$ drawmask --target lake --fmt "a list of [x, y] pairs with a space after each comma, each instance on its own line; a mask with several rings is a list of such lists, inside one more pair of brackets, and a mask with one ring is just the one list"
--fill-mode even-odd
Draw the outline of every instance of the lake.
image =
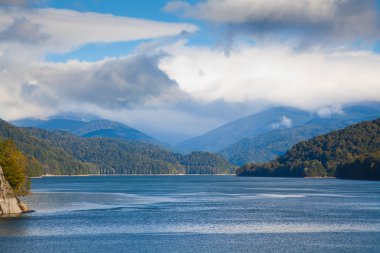
[[98, 176], [78, 177], [73, 176], [36, 178], [32, 180], [33, 194], [22, 199], [36, 212], [16, 217], [0, 218], [0, 252], [170, 252], [376, 252], [380, 252], [380, 182], [338, 180], [334, 179], [252, 178], [229, 176]]

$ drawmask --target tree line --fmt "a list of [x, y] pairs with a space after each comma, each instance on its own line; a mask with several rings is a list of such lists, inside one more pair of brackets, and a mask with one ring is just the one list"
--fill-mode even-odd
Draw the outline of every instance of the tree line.
[[350, 126], [346, 128], [313, 138], [307, 141], [303, 141], [295, 145], [283, 155], [271, 162], [267, 163], [253, 163], [247, 164], [237, 170], [237, 174], [243, 176], [275, 176], [298, 177], [316, 177], [335, 176], [339, 178], [364, 179], [380, 179], [378, 162], [380, 146], [380, 118], [371, 122], [363, 122]]
[[88, 138], [80, 137], [70, 133], [61, 131], [50, 131], [34, 128], [18, 128], [4, 121], [0, 120], [0, 139], [12, 139], [17, 147], [25, 155], [26, 161], [26, 172], [28, 176], [39, 176], [48, 174], [59, 175], [100, 174], [217, 174], [234, 173], [234, 167], [227, 160], [216, 154], [204, 152], [197, 152], [186, 155], [179, 154], [158, 146], [144, 142], [134, 141], [128, 141], [112, 138]]

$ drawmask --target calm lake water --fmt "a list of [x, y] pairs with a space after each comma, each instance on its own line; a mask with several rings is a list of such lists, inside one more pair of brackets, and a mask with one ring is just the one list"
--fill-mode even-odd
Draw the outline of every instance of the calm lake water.
[[380, 182], [362, 181], [349, 181], [330, 179], [249, 178], [230, 176], [92, 176], [88, 177], [52, 177], [33, 179], [33, 194], [24, 199], [35, 212], [16, 217], [0, 218], [0, 252], [190, 252], [380, 252]]

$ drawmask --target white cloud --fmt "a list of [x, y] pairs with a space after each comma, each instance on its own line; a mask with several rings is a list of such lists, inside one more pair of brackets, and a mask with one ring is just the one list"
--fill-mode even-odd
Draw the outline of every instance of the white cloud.
[[[169, 78], [157, 65], [161, 55], [155, 50], [162, 44], [150, 42], [138, 47], [132, 55], [116, 58], [109, 58], [95, 62], [88, 62], [73, 60], [63, 63], [44, 63], [45, 54], [52, 52], [68, 52], [74, 48], [90, 43], [124, 41], [181, 34], [184, 30], [188, 32], [197, 30], [194, 25], [166, 23], [91, 13], [82, 13], [65, 10], [41, 9], [0, 9], [0, 81], [0, 117], [10, 120], [28, 117], [44, 118], [62, 112], [82, 112], [93, 113], [103, 117], [127, 123], [150, 132], [176, 132], [188, 135], [197, 134], [237, 116], [235, 107], [223, 103], [199, 104], [191, 99], [188, 94], [180, 90], [177, 83]], [[251, 112], [244, 104], [244, 110], [238, 109], [242, 113]]]
[[298, 52], [284, 46], [279, 47], [261, 47], [247, 46], [231, 53], [228, 57], [221, 51], [202, 47], [186, 46], [181, 43], [165, 49], [172, 55], [161, 60], [160, 68], [179, 84], [182, 89], [193, 97], [208, 102], [221, 99], [230, 102], [245, 102], [259, 100], [269, 101], [275, 104], [282, 104], [307, 109], [314, 110], [331, 105], [336, 105], [359, 101], [380, 101], [380, 55], [365, 51], [329, 51], [319, 50]]
[[[9, 36], [13, 37], [12, 43], [23, 40], [24, 44], [30, 39], [35, 41], [36, 32], [44, 36], [44, 41], [41, 41], [41, 48], [46, 52], [64, 53], [89, 43], [105, 43], [157, 38], [165, 36], [172, 36], [177, 35], [183, 32], [193, 32], [197, 30], [197, 27], [191, 24], [181, 23], [173, 23], [153, 21], [141, 19], [114, 16], [109, 14], [101, 14], [88, 12], [84, 13], [70, 10], [46, 9], [0, 9], [0, 32], [4, 32]], [[32, 27], [36, 31], [33, 34], [28, 28]], [[3, 38], [2, 43], [10, 42]], [[36, 43], [32, 43], [34, 47]]]
[[236, 117], [252, 112], [250, 105], [230, 104], [219, 101], [204, 104], [194, 100], [185, 92], [180, 89], [177, 83], [169, 78], [166, 73], [158, 68], [158, 62], [161, 56], [134, 54], [124, 57], [92, 62], [69, 61], [65, 63], [42, 63], [10, 68], [5, 72], [0, 72], [0, 78], [2, 82], [0, 86], [0, 116], [7, 120], [12, 120], [27, 117], [44, 118], [64, 112], [89, 113], [124, 123], [153, 134], [166, 133], [174, 133], [185, 134], [186, 136], [199, 134]]
[[[129, 56], [93, 62], [70, 61], [58, 64], [43, 62], [47, 53], [66, 53], [90, 43], [105, 43], [158, 38], [196, 31], [196, 26], [184, 23], [167, 23], [92, 13], [83, 13], [67, 10], [45, 9], [0, 9], [0, 116], [8, 120], [33, 116], [44, 117], [67, 111], [90, 113], [132, 125], [148, 132], [174, 132], [189, 135], [198, 134], [228, 121], [253, 112], [264, 105], [279, 104], [315, 110], [324, 115], [347, 103], [370, 100], [380, 101], [380, 56], [370, 52], [345, 49], [312, 49], [297, 51], [286, 45], [276, 43], [249, 45], [242, 45], [228, 54], [213, 48], [185, 45], [184, 41], [173, 45], [163, 45], [155, 41], [142, 45]], [[336, 4], [353, 2], [348, 0], [342, 1], [325, 0], [317, 1], [266, 1], [252, 0], [218, 1], [220, 9], [213, 9], [216, 1], [208, 0], [193, 6], [178, 2], [166, 8], [174, 10], [181, 4], [188, 15], [216, 22], [242, 23], [253, 22], [255, 28], [268, 19], [276, 30], [276, 23], [303, 24], [321, 23], [318, 29], [330, 32], [339, 37], [343, 34], [351, 38], [360, 34], [373, 34], [372, 12], [366, 7], [348, 19], [342, 14], [332, 17], [338, 13], [350, 13], [351, 9], [337, 12]], [[292, 121], [284, 116], [274, 127], [291, 126]], [[245, 8], [248, 2], [258, 8]], [[334, 33], [339, 29], [346, 28], [340, 33]], [[231, 7], [226, 16], [226, 7]]]
[[278, 129], [283, 127], [288, 128], [290, 128], [291, 127], [293, 123], [291, 119], [285, 116], [282, 116], [278, 122], [271, 123], [270, 126], [273, 129]]
[[58, 108], [64, 104], [72, 103], [75, 104], [92, 104], [104, 108], [119, 108], [123, 107], [128, 108], [138, 106], [146, 107], [159, 106], [163, 104], [169, 104], [184, 96], [175, 82], [169, 79], [167, 75], [160, 70], [157, 66], [158, 58], [154, 56], [134, 55], [130, 55], [125, 57], [94, 62], [88, 62], [70, 61], [66, 63], [52, 64], [54, 63], [37, 64], [31, 65], [22, 69], [16, 67], [10, 68], [8, 72], [0, 73], [3, 93], [30, 104], [37, 105], [41, 107], [54, 108]]
[[115, 59], [107, 59], [96, 62], [81, 62], [73, 60], [57, 64], [44, 62], [45, 56], [49, 53], [63, 53], [68, 52], [90, 43], [104, 43], [121, 42], [145, 39], [156, 39], [169, 36], [173, 36], [196, 31], [197, 27], [191, 24], [162, 22], [94, 13], [85, 13], [69, 10], [18, 8], [1, 8], [2, 5], [28, 7], [27, 1], [0, 1], [0, 116], [9, 120], [25, 117], [46, 117], [61, 111], [70, 111], [79, 112], [84, 108], [113, 111], [127, 110], [138, 106], [145, 108], [159, 107], [165, 104], [170, 105], [183, 96], [176, 83], [168, 78], [157, 66], [157, 56], [147, 55], [145, 53], [135, 54]]
[[344, 114], [344, 111], [343, 111], [341, 106], [337, 105], [333, 105], [325, 107], [319, 109], [317, 112], [320, 117], [326, 118], [330, 117], [335, 114], [342, 115]]

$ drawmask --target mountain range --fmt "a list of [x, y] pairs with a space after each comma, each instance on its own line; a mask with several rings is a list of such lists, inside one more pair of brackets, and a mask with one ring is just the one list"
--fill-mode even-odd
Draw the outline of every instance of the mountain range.
[[12, 121], [10, 122], [16, 126], [23, 127], [33, 127], [43, 129], [50, 131], [58, 130], [62, 131], [66, 131], [78, 136], [87, 137], [100, 137], [113, 138], [125, 140], [130, 141], [141, 141], [153, 144], [160, 145], [164, 145], [154, 138], [138, 130], [118, 122], [101, 119], [94, 120], [90, 121], [85, 121], [75, 120], [63, 118], [54, 118], [43, 120], [29, 118], [18, 120]]
[[92, 137], [101, 137], [129, 141], [139, 141], [160, 146], [184, 154], [196, 151], [209, 152], [217, 152], [231, 163], [238, 166], [253, 162], [267, 162], [283, 154], [296, 143], [334, 130], [341, 129], [352, 124], [366, 120], [372, 120], [380, 117], [380, 103], [374, 102], [369, 102], [349, 105], [331, 112], [316, 113], [290, 107], [272, 107], [246, 117], [241, 118], [223, 125], [204, 134], [187, 140], [171, 147], [148, 135], [138, 130], [120, 123], [101, 119], [86, 121], [75, 119], [54, 117], [47, 120], [27, 119], [12, 121], [15, 125], [23, 127], [35, 127], [51, 131], [61, 130], [66, 131], [78, 136], [87, 138]]
[[59, 175], [67, 174], [71, 175], [82, 174], [202, 174], [222, 174], [234, 172], [234, 167], [227, 161], [219, 155], [203, 152], [193, 152], [187, 155], [178, 154], [162, 147], [142, 141], [130, 140], [123, 138], [89, 137], [78, 136], [66, 131], [57, 130], [49, 131], [39, 128], [27, 128], [17, 127], [0, 119], [0, 139], [10, 139], [14, 141], [16, 145], [26, 156], [28, 160], [27, 171], [29, 176], [39, 176], [48, 174]]
[[232, 163], [240, 166], [246, 163], [253, 162], [266, 162], [274, 159], [276, 156], [284, 154], [289, 148], [300, 141], [309, 139], [315, 136], [323, 134], [366, 120], [372, 120], [380, 117], [380, 103], [373, 102], [349, 105], [334, 113], [326, 115], [323, 115], [289, 107], [274, 107], [244, 118], [239, 119], [217, 128], [205, 134], [180, 143], [177, 148], [183, 152], [188, 152], [196, 150], [217, 152], [226, 158]]
[[221, 126], [200, 136], [189, 139], [176, 145], [176, 148], [182, 152], [201, 151], [217, 152], [231, 145], [244, 138], [257, 136], [264, 133], [277, 129], [283, 129], [303, 124], [312, 118], [312, 114], [308, 112], [299, 109], [287, 107], [273, 107], [255, 114], [242, 118], [236, 120]]

